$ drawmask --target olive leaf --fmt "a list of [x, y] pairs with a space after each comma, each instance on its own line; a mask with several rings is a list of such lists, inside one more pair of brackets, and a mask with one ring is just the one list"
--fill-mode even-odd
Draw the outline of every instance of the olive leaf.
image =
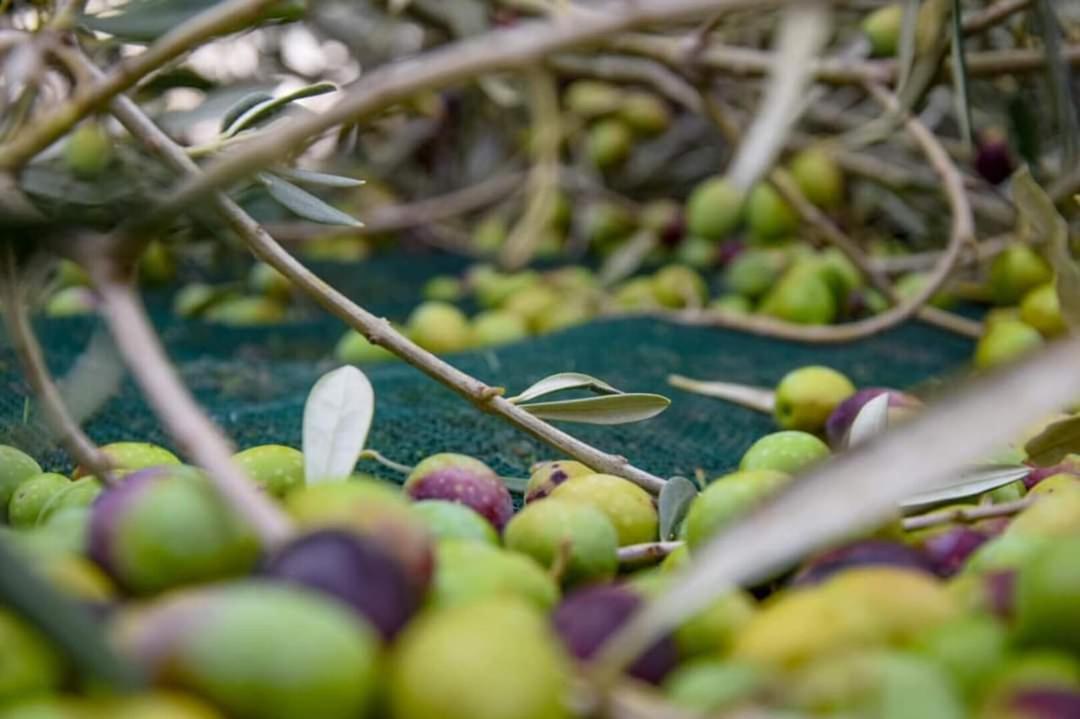
[[613, 425], [637, 422], [652, 418], [663, 412], [670, 404], [670, 399], [660, 395], [643, 393], [622, 393], [605, 396], [519, 405], [522, 409], [542, 419], [604, 425]]
[[962, 137], [966, 145], [970, 148], [973, 142], [972, 133], [972, 120], [968, 82], [967, 64], [964, 53], [964, 36], [961, 4], [960, 0], [953, 0], [951, 31], [951, 57], [953, 80], [956, 92], [957, 113]]
[[832, 25], [832, 9], [824, 2], [804, 2], [791, 5], [784, 10], [779, 22], [769, 82], [755, 120], [747, 132], [727, 173], [728, 180], [740, 190], [747, 191], [759, 180], [774, 163], [795, 124], [806, 106], [806, 97], [813, 84], [814, 60], [828, 41]]
[[689, 479], [680, 476], [670, 477], [661, 490], [658, 500], [659, 524], [660, 522], [659, 535], [660, 541], [668, 541], [675, 538], [693, 500], [699, 493], [697, 486]]
[[230, 125], [229, 129], [223, 133], [225, 137], [232, 137], [244, 131], [265, 123], [279, 115], [291, 104], [296, 101], [333, 92], [338, 89], [337, 85], [331, 82], [325, 81], [303, 87], [281, 96], [271, 98], [255, 104], [242, 112]]
[[901, 508], [906, 514], [918, 513], [934, 507], [977, 497], [985, 493], [1023, 479], [1031, 472], [1031, 468], [1024, 465], [992, 465], [973, 469], [966, 473], [963, 481], [948, 486], [909, 497], [900, 503]]
[[101, 626], [86, 609], [68, 596], [56, 590], [52, 583], [41, 577], [11, 545], [7, 537], [0, 537], [0, 602], [37, 628], [56, 647], [69, 658], [81, 676], [93, 678], [116, 689], [131, 690], [146, 686], [146, 678], [139, 669], [113, 651]]
[[773, 413], [775, 402], [775, 393], [769, 389], [734, 383], [717, 382], [696, 380], [681, 375], [673, 374], [668, 376], [668, 383], [672, 386], [693, 393], [720, 399], [767, 414]]
[[360, 179], [297, 168], [282, 168], [275, 170], [275, 174], [302, 185], [332, 188], [352, 188], [364, 185], [365, 181]]
[[[213, 8], [220, 0], [130, 0], [117, 12], [109, 14], [85, 14], [80, 17], [80, 24], [90, 29], [106, 33], [130, 42], [145, 43], [155, 40], [202, 12]], [[292, 21], [302, 17], [304, 10], [304, 0], [284, 0], [272, 5], [263, 15], [264, 20]]]
[[322, 482], [344, 481], [352, 472], [364, 447], [374, 413], [374, 391], [366, 375], [355, 367], [346, 365], [324, 375], [315, 383], [306, 400], [303, 416], [302, 439], [306, 482], [313, 485]]
[[1051, 466], [1061, 461], [1066, 455], [1080, 452], [1080, 414], [1053, 423], [1048, 426], [1040, 433], [1028, 441], [1024, 448], [1029, 461], [1039, 466]]
[[846, 442], [846, 447], [853, 447], [884, 433], [887, 428], [890, 397], [889, 393], [882, 393], [865, 404], [859, 411], [849, 429]]
[[242, 115], [250, 110], [254, 107], [263, 103], [274, 99], [273, 95], [264, 91], [254, 91], [243, 96], [227, 109], [222, 118], [220, 126], [220, 132], [225, 133], [231, 128]]
[[583, 373], [568, 372], [551, 375], [540, 380], [529, 387], [520, 394], [508, 399], [511, 403], [520, 403], [527, 402], [545, 395], [572, 389], [587, 389], [599, 394], [622, 394], [620, 390], [602, 380]]
[[278, 176], [270, 173], [258, 173], [257, 178], [274, 200], [300, 217], [316, 223], [354, 227], [362, 227], [362, 223], [344, 212], [333, 207], [316, 196]]
[[1028, 168], [1024, 166], [1014, 173], [1011, 182], [1012, 194], [1022, 223], [1026, 223], [1036, 235], [1044, 240], [1049, 250], [1048, 254], [1056, 275], [1056, 287], [1062, 315], [1070, 327], [1080, 327], [1080, 268], [1070, 253], [1068, 226], [1051, 199], [1033, 179]]

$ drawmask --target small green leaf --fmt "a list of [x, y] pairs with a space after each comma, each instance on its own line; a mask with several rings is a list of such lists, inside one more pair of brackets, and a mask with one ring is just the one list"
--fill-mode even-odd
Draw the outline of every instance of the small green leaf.
[[1012, 194], [1022, 222], [1027, 224], [1038, 237], [1042, 238], [1049, 249], [1048, 253], [1056, 275], [1056, 287], [1062, 315], [1070, 327], [1080, 327], [1080, 268], [1070, 253], [1068, 225], [1050, 198], [1034, 180], [1026, 166], [1015, 172], [1011, 182]]
[[311, 484], [330, 481], [344, 481], [352, 472], [362, 452], [373, 418], [375, 397], [373, 389], [366, 375], [355, 367], [347, 365], [323, 375], [314, 385], [306, 401], [303, 416], [302, 439], [306, 483]]
[[1023, 465], [992, 465], [973, 469], [967, 473], [963, 481], [946, 487], [925, 492], [908, 498], [901, 503], [901, 509], [907, 514], [919, 513], [937, 506], [956, 502], [977, 497], [985, 493], [1022, 479], [1031, 473], [1031, 468]]
[[1058, 463], [1067, 455], [1073, 453], [1080, 453], [1080, 414], [1053, 423], [1048, 426], [1040, 433], [1027, 442], [1024, 448], [1029, 461], [1039, 466], [1051, 466]]
[[269, 173], [260, 173], [257, 178], [273, 199], [300, 217], [317, 223], [355, 227], [361, 227], [362, 223], [349, 215], [335, 208], [303, 189], [281, 178]]
[[847, 447], [853, 447], [884, 433], [887, 428], [890, 394], [884, 393], [866, 403], [860, 410], [853, 421], [849, 429], [846, 443]]
[[[79, 23], [90, 29], [106, 33], [130, 42], [148, 43], [153, 41], [202, 12], [213, 8], [221, 0], [130, 0], [116, 12], [106, 15], [82, 15]], [[303, 16], [303, 0], [283, 0], [269, 7], [262, 16], [262, 20], [293, 21]]]
[[661, 541], [669, 541], [675, 538], [692, 502], [699, 492], [697, 486], [691, 481], [684, 477], [677, 476], [669, 479], [661, 490], [658, 501], [658, 506], [660, 526], [659, 535]]
[[670, 399], [657, 394], [635, 393], [624, 393], [597, 397], [519, 405], [522, 409], [538, 417], [549, 420], [575, 422], [591, 424], [612, 425], [636, 422], [652, 418], [663, 412], [670, 404]]
[[266, 123], [280, 114], [291, 104], [296, 101], [333, 92], [338, 89], [336, 84], [324, 81], [300, 88], [290, 93], [261, 102], [244, 111], [234, 122], [229, 130], [223, 134], [227, 137], [232, 137], [244, 131]]
[[224, 133], [228, 131], [241, 116], [256, 106], [263, 103], [274, 99], [273, 95], [267, 92], [261, 91], [255, 91], [243, 96], [228, 109], [223, 116], [220, 127], [220, 132]]
[[352, 188], [364, 185], [366, 181], [355, 178], [296, 168], [284, 168], [275, 171], [279, 176], [284, 177], [298, 184], [305, 185], [332, 188]]
[[622, 394], [620, 390], [599, 379], [583, 373], [565, 372], [549, 376], [535, 383], [520, 394], [507, 400], [514, 403], [528, 402], [539, 397], [561, 391], [573, 389], [586, 389], [601, 394]]
[[0, 539], [0, 602], [34, 626], [68, 657], [82, 676], [94, 678], [117, 689], [129, 690], [145, 686], [146, 679], [139, 670], [113, 651], [101, 627], [85, 609], [36, 573], [12, 547], [6, 536]]

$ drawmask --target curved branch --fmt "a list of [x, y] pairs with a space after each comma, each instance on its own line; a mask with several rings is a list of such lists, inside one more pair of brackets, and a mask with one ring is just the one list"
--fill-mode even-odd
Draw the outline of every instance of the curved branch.
[[260, 17], [276, 0], [231, 0], [215, 5], [169, 32], [140, 54], [122, 62], [93, 85], [81, 89], [65, 102], [43, 117], [35, 119], [28, 130], [0, 147], [0, 168], [10, 170], [20, 167], [62, 136], [84, 117], [107, 103], [110, 99], [132, 87], [141, 79], [210, 37], [242, 28]]
[[710, 12], [755, 9], [790, 4], [799, 0], [638, 0], [632, 3], [617, 1], [586, 9], [576, 5], [548, 20], [528, 22], [514, 28], [498, 30], [467, 38], [373, 70], [354, 83], [336, 104], [323, 113], [286, 122], [210, 165], [201, 176], [183, 181], [153, 213], [155, 222], [168, 220], [215, 192], [248, 176], [301, 147], [321, 133], [344, 122], [362, 120], [385, 107], [424, 90], [464, 82], [482, 73], [526, 67], [562, 49], [603, 40], [614, 34], [651, 23], [666, 23]]
[[68, 411], [63, 398], [45, 362], [41, 346], [30, 324], [23, 295], [18, 285], [12, 247], [8, 244], [3, 260], [8, 274], [2, 282], [6, 290], [4, 299], [5, 319], [14, 349], [23, 367], [25, 377], [41, 403], [46, 420], [62, 446], [75, 463], [84, 467], [104, 482], [110, 483], [114, 480], [109, 459], [84, 432]]
[[[501, 389], [491, 387], [461, 371], [415, 344], [392, 328], [386, 320], [373, 315], [357, 305], [313, 273], [276, 242], [259, 224], [223, 193], [215, 193], [212, 198], [215, 208], [232, 228], [243, 238], [255, 255], [275, 268], [327, 310], [375, 343], [384, 346], [410, 364], [471, 402], [479, 409], [497, 415], [527, 433], [597, 471], [621, 476], [654, 493], [662, 488], [664, 480], [634, 466], [624, 457], [605, 453], [546, 423], [500, 396]], [[113, 101], [112, 109], [119, 121], [137, 138], [180, 174], [199, 178], [199, 168], [176, 143], [150, 120], [134, 102], [122, 95]], [[173, 386], [170, 392], [184, 394], [187, 400], [182, 411], [197, 420], [201, 413], [183, 388]], [[63, 58], [65, 62], [76, 64], [89, 73], [100, 72], [82, 55], [69, 54]], [[226, 473], [230, 468], [222, 464], [220, 448], [208, 447], [204, 458]], [[155, 345], [162, 361], [164, 356], [152, 333], [143, 341]], [[229, 478], [223, 491], [234, 492], [233, 480]], [[139, 313], [121, 303], [121, 309], [128, 315]], [[271, 532], [276, 528], [263, 518]], [[144, 385], [144, 391], [152, 391], [152, 385]], [[223, 445], [219, 436], [214, 442]]]

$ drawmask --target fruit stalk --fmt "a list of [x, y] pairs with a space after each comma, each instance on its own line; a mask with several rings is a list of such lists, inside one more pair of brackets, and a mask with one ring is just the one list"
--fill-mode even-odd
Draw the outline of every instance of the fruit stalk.
[[[326, 309], [377, 344], [383, 345], [403, 359], [472, 402], [479, 408], [501, 417], [529, 434], [585, 464], [596, 471], [621, 476], [654, 493], [658, 493], [665, 480], [632, 465], [626, 458], [605, 453], [540, 420], [498, 395], [497, 390], [455, 368], [412, 342], [392, 328], [386, 320], [375, 316], [355, 304], [308, 269], [283, 248], [251, 217], [223, 193], [216, 193], [212, 199], [218, 211], [258, 257], [272, 266], [301, 288]], [[120, 96], [113, 101], [112, 110], [128, 131], [182, 174], [195, 177], [201, 172], [196, 164], [128, 98]], [[68, 53], [62, 56], [65, 61], [92, 75], [101, 73], [85, 56]], [[197, 414], [202, 414], [182, 387], [177, 387]], [[151, 335], [150, 340], [164, 360], [159, 342]], [[274, 521], [267, 528], [274, 534]]]

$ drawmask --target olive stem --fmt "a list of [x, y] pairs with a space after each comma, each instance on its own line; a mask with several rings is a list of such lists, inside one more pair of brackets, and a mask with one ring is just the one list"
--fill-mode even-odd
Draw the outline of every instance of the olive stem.
[[[521, 430], [599, 472], [620, 476], [653, 493], [658, 493], [666, 481], [632, 465], [626, 458], [606, 453], [560, 430], [501, 397], [495, 389], [461, 371], [412, 342], [394, 329], [387, 320], [377, 317], [354, 303], [307, 268], [280, 245], [249, 215], [223, 193], [215, 192], [212, 196], [213, 205], [234, 231], [241, 236], [255, 255], [276, 269], [326, 309], [374, 343], [385, 347], [402, 359], [470, 401], [479, 409], [499, 416]], [[122, 95], [115, 98], [111, 109], [125, 128], [182, 175], [198, 179], [201, 170], [172, 139], [157, 127], [134, 102]], [[63, 53], [60, 58], [92, 76], [102, 72], [80, 53]], [[117, 235], [113, 235], [110, 250], [115, 251]], [[99, 266], [103, 258], [91, 256], [86, 259], [96, 259]], [[130, 243], [132, 238], [121, 238], [120, 243]]]
[[960, 507], [933, 512], [913, 517], [905, 518], [902, 522], [902, 526], [905, 531], [913, 531], [944, 524], [955, 522], [972, 523], [984, 519], [998, 517], [1009, 516], [1019, 513], [1034, 503], [1036, 498], [1031, 496], [1012, 501], [975, 507]]
[[734, 383], [706, 381], [697, 380], [673, 373], [666, 378], [671, 386], [700, 395], [721, 399], [765, 414], [773, 414], [775, 403], [775, 393], [769, 389]]
[[92, 243], [78, 242], [87, 255], [80, 258], [91, 276], [101, 300], [100, 311], [114, 338], [118, 349], [152, 408], [161, 420], [183, 454], [205, 469], [213, 485], [229, 507], [252, 527], [266, 547], [273, 547], [286, 540], [292, 532], [291, 522], [281, 509], [265, 495], [232, 459], [233, 451], [225, 437], [198, 405], [174, 369], [132, 285], [113, 276], [112, 262], [100, 255], [94, 257], [94, 249], [84, 246]]
[[41, 346], [29, 321], [25, 301], [16, 272], [14, 249], [7, 243], [3, 259], [7, 276], [3, 279], [5, 318], [11, 341], [23, 367], [24, 375], [41, 404], [48, 424], [65, 450], [75, 463], [86, 468], [105, 483], [112, 483], [114, 479], [110, 460], [84, 432], [68, 411], [61, 393], [45, 362]]
[[665, 558], [684, 545], [683, 541], [669, 541], [665, 542], [653, 542], [622, 546], [618, 548], [617, 553], [619, 564], [623, 566], [637, 567], [655, 563]]
[[374, 449], [365, 449], [359, 454], [359, 459], [369, 459], [374, 461], [383, 466], [402, 474], [407, 475], [413, 471], [414, 467], [402, 464], [389, 459]]

